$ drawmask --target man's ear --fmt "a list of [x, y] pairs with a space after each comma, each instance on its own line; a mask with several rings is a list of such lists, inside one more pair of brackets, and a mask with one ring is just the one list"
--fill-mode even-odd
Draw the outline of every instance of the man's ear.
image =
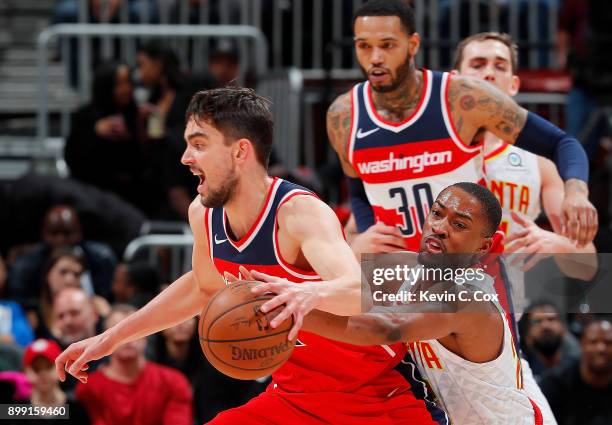
[[416, 32], [411, 35], [410, 34], [409, 43], [409, 52], [411, 57], [415, 57], [419, 50], [421, 41], [420, 35]]
[[509, 94], [510, 96], [514, 96], [519, 92], [521, 83], [520, 79], [518, 75], [513, 75], [512, 78], [512, 83], [509, 90]]
[[456, 69], [452, 69], [450, 72], [451, 75], [459, 75], [459, 71]]
[[238, 162], [244, 162], [253, 151], [253, 147], [251, 142], [247, 139], [243, 138], [237, 140], [234, 144], [234, 149], [233, 153], [234, 159]]
[[492, 246], [493, 242], [493, 241], [492, 237], [485, 237], [487, 238], [482, 238], [481, 245], [478, 249], [477, 252], [479, 255], [483, 255], [488, 253]]

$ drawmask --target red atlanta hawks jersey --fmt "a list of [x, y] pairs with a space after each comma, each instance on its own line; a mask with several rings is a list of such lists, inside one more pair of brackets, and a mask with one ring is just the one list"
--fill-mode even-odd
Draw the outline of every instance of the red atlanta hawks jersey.
[[375, 220], [398, 227], [405, 239], [407, 251], [418, 251], [424, 221], [435, 198], [446, 186], [463, 181], [484, 183], [483, 157], [480, 146], [469, 147], [462, 143], [451, 119], [448, 98], [450, 74], [423, 70], [423, 87], [419, 103], [412, 115], [397, 123], [387, 121], [377, 113], [372, 98], [372, 89], [368, 82], [358, 84], [351, 90], [351, 129], [348, 147], [348, 159], [363, 182], [368, 199], [373, 209]]
[[[273, 382], [285, 391], [293, 392], [334, 391], [350, 392], [358, 390], [371, 391], [377, 393], [382, 389], [410, 391], [410, 384], [394, 368], [404, 356], [407, 350], [403, 343], [390, 346], [376, 346], [362, 347], [333, 341], [308, 332], [299, 331], [298, 342], [290, 359], [278, 370], [273, 374]], [[256, 221], [244, 237], [235, 242], [229, 235], [227, 217], [223, 208], [206, 209], [205, 222], [210, 253], [216, 268], [221, 275], [226, 271], [238, 276], [238, 269], [241, 264], [249, 270], [255, 270], [304, 284], [321, 279], [313, 270], [304, 270], [293, 267], [284, 260], [278, 246], [277, 233], [278, 228], [277, 213], [280, 207], [291, 198], [298, 195], [315, 196], [302, 187], [281, 179], [275, 179], [269, 189], [265, 204], [262, 208]]]

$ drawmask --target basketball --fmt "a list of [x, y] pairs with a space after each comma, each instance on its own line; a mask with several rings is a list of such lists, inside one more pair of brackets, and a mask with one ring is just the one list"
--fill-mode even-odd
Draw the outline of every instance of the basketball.
[[250, 290], [259, 282], [239, 281], [228, 286], [215, 295], [201, 313], [198, 329], [201, 347], [208, 361], [218, 370], [226, 375], [237, 379], [250, 380], [259, 378], [269, 375], [279, 368], [291, 355], [294, 345], [293, 341], [288, 341], [287, 336], [293, 325], [293, 316], [274, 329], [268, 323], [281, 312], [281, 307], [264, 314], [259, 310], [262, 305], [274, 296], [270, 295], [255, 297]]

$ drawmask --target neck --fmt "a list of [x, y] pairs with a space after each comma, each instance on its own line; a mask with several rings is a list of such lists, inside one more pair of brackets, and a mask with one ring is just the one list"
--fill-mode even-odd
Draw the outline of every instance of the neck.
[[106, 374], [116, 380], [123, 383], [130, 383], [136, 380], [144, 368], [145, 364], [145, 358], [142, 356], [128, 360], [118, 360], [115, 356], [111, 356], [109, 364], [106, 370]]
[[404, 80], [397, 89], [390, 92], [381, 93], [373, 90], [373, 101], [377, 109], [382, 109], [394, 115], [403, 117], [406, 113], [415, 109], [420, 99], [423, 85], [423, 72], [414, 70], [414, 63], [411, 62], [408, 74]]
[[177, 342], [177, 341], [166, 340], [165, 344], [169, 357], [176, 360], [182, 361], [186, 359], [188, 355], [189, 351], [189, 340]]
[[42, 405], [51, 406], [63, 404], [66, 402], [66, 397], [59, 387], [55, 387], [46, 392], [41, 392], [34, 389], [32, 393], [31, 398], [32, 404], [37, 405]]
[[590, 370], [585, 362], [581, 360], [580, 365], [580, 374], [583, 380], [588, 384], [593, 387], [600, 388], [604, 388], [608, 386], [612, 383], [612, 368], [606, 371], [595, 373]]
[[559, 364], [561, 360], [561, 348], [559, 348], [555, 353], [554, 355], [550, 357], [546, 357], [541, 354], [541, 353], [536, 351], [536, 354], [540, 361], [548, 368], [554, 367], [555, 366]]
[[490, 153], [501, 146], [504, 142], [499, 138], [492, 133], [490, 132], [486, 132], [484, 136], [484, 151], [485, 155], [489, 154]]
[[253, 173], [245, 173], [238, 182], [231, 200], [224, 206], [233, 236], [237, 239], [242, 238], [256, 221], [265, 202], [268, 191], [273, 181], [267, 174], [264, 168]]

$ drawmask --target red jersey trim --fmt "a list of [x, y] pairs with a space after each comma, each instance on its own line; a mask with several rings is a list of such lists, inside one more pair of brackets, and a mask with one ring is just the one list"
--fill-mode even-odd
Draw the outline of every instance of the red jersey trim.
[[372, 98], [372, 91], [370, 83], [366, 81], [363, 86], [364, 95], [366, 108], [371, 120], [380, 127], [397, 133], [405, 129], [417, 121], [424, 112], [429, 101], [432, 89], [431, 84], [431, 71], [422, 68], [423, 78], [423, 85], [421, 94], [418, 105], [410, 116], [400, 122], [393, 122], [386, 120], [378, 114]]
[[213, 254], [213, 245], [210, 236], [211, 230], [212, 232], [211, 225], [211, 216], [212, 210], [211, 208], [207, 208], [206, 207], [204, 216], [205, 230], [207, 242], [211, 259], [214, 259]]
[[450, 85], [451, 77], [450, 73], [444, 73], [442, 79], [442, 84], [440, 92], [441, 95], [442, 113], [445, 124], [451, 138], [459, 148], [465, 152], [472, 153], [478, 151], [482, 151], [482, 142], [474, 147], [464, 143], [458, 133], [450, 113], [450, 105], [448, 97], [448, 93]]
[[543, 416], [541, 410], [537, 404], [529, 397], [528, 398], [533, 408], [534, 412], [534, 424], [537, 425], [543, 425], [544, 421], [543, 420]]
[[485, 161], [494, 159], [503, 153], [508, 149], [509, 149], [511, 145], [506, 143], [503, 143], [503, 144], [489, 153], [484, 156]]
[[268, 191], [265, 202], [259, 213], [258, 217], [246, 234], [239, 240], [235, 241], [230, 238], [227, 231], [227, 223], [228, 221], [225, 209], [223, 209], [223, 226], [225, 234], [230, 244], [240, 252], [247, 247], [257, 234], [267, 217], [271, 207], [271, 200], [274, 199], [274, 195], [280, 185], [281, 179], [275, 177]]
[[[278, 215], [276, 213], [273, 234], [273, 244], [275, 256], [280, 266], [293, 276], [303, 279], [313, 280], [314, 279], [320, 279], [316, 272], [309, 270], [300, 269], [288, 263], [282, 256], [278, 242]], [[278, 211], [282, 206], [285, 203], [295, 196], [301, 195], [314, 196], [314, 195], [308, 192], [296, 189], [287, 193], [279, 203], [277, 210]]]

